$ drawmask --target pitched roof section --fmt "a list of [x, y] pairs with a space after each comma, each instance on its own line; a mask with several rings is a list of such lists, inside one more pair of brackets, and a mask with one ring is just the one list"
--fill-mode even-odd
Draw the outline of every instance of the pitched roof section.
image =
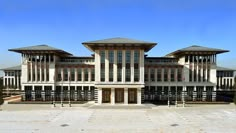
[[94, 51], [96, 47], [113, 46], [119, 47], [122, 46], [131, 46], [144, 47], [145, 51], [148, 51], [158, 43], [144, 41], [132, 39], [126, 38], [122, 38], [118, 37], [116, 38], [111, 38], [107, 39], [99, 40], [84, 42], [82, 44], [86, 46], [86, 47], [92, 51]]
[[9, 49], [9, 51], [12, 51], [20, 53], [28, 53], [29, 51], [32, 52], [39, 52], [54, 51], [52, 52], [68, 55], [72, 55], [72, 54], [60, 49], [56, 48], [43, 44], [44, 45], [39, 45], [24, 47], [19, 48]]
[[181, 49], [168, 54], [167, 56], [175, 55], [180, 54], [186, 52], [214, 52], [218, 54], [226, 52], [230, 52], [227, 50], [212, 48], [210, 48], [196, 45], [192, 45], [192, 46]]
[[228, 68], [217, 66], [216, 70], [219, 71], [236, 71], [236, 70]]
[[21, 70], [21, 65], [18, 65], [16, 66], [11, 67], [0, 69], [5, 71], [14, 70]]

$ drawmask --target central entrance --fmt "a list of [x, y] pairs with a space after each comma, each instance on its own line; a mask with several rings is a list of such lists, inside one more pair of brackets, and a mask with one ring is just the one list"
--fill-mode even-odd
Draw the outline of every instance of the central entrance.
[[128, 91], [128, 103], [135, 103], [136, 105], [137, 101], [137, 89], [133, 88], [129, 88]]
[[116, 88], [115, 91], [115, 103], [124, 103], [124, 88]]
[[111, 89], [109, 88], [105, 88], [103, 89], [102, 90], [102, 103], [110, 103], [111, 101]]

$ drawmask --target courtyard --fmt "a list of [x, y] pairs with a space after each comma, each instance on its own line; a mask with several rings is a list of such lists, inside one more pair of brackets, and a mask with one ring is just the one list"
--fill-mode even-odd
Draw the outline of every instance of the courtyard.
[[114, 106], [110, 105], [104, 105], [98, 106], [91, 104], [75, 104], [69, 107], [66, 103], [62, 109], [59, 104], [53, 108], [49, 105], [45, 104], [5, 104], [1, 106], [0, 117], [0, 133], [23, 133], [58, 132], [56, 133], [63, 132], [105, 132], [109, 133], [114, 132], [133, 132], [146, 133], [151, 132], [155, 133], [176, 132], [195, 132], [200, 133], [223, 132], [232, 133], [236, 132], [236, 108], [233, 104], [199, 105], [187, 105], [184, 109], [180, 104], [179, 107], [171, 106], [170, 108], [166, 106], [157, 106], [152, 104], [136, 105], [130, 105], [126, 106], [122, 105], [118, 105]]

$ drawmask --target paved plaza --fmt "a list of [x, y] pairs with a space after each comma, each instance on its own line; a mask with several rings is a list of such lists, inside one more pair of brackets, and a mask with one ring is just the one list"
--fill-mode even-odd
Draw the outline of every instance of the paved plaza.
[[172, 106], [169, 108], [166, 106], [159, 106], [148, 104], [137, 106], [133, 105], [129, 106], [113, 106], [109, 105], [97, 106], [90, 104], [73, 105], [69, 108], [67, 104], [62, 108], [57, 105], [57, 107], [53, 108], [49, 105], [37, 104], [6, 104], [0, 107], [3, 109], [0, 112], [0, 133], [43, 133], [48, 132], [52, 133], [54, 132], [58, 133], [63, 132], [92, 132], [97, 133], [104, 132], [111, 133], [122, 132], [120, 133], [133, 132], [146, 133], [151, 132], [155, 133], [176, 132], [184, 132], [188, 133], [192, 132], [201, 133], [214, 133], [219, 132], [232, 133], [236, 133], [236, 109], [233, 104], [221, 105], [189, 105], [185, 108]]

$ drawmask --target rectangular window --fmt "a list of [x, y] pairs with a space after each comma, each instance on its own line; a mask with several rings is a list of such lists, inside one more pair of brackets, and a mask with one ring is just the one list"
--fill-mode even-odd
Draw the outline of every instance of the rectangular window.
[[63, 81], [68, 81], [68, 69], [67, 68], [63, 68], [63, 73], [64, 77], [63, 75]]
[[126, 71], [125, 75], [126, 79], [125, 77], [126, 81], [126, 82], [130, 82], [131, 80], [131, 74], [130, 76], [131, 71], [130, 67], [131, 57], [131, 51], [130, 50], [126, 50], [125, 58], [126, 62], [125, 68], [126, 68], [125, 72]]
[[72, 68], [70, 70], [70, 81], [75, 81], [75, 70], [76, 69]]
[[168, 68], [164, 68], [164, 81], [167, 82], [168, 80]]
[[149, 68], [145, 68], [145, 72], [144, 77], [145, 77], [145, 81], [149, 81], [148, 76], [148, 74]]
[[155, 69], [153, 68], [151, 68], [150, 78], [152, 82], [155, 81]]
[[178, 68], [178, 78], [177, 76], [178, 80], [178, 81], [182, 81], [182, 68]]
[[[57, 68], [57, 81], [61, 81], [62, 80], [61, 69], [59, 68]], [[42, 75], [42, 77], [43, 77], [43, 76]]]
[[171, 68], [171, 81], [174, 82], [175, 80], [175, 68]]
[[82, 72], [81, 68], [78, 68], [77, 71], [77, 79], [78, 81], [82, 81]]
[[162, 69], [161, 68], [157, 68], [157, 81], [160, 81], [158, 82], [162, 81]]
[[84, 68], [84, 81], [88, 81], [88, 68]]
[[92, 73], [91, 77], [91, 81], [95, 81], [95, 69], [93, 67], [91, 70], [91, 75]]

